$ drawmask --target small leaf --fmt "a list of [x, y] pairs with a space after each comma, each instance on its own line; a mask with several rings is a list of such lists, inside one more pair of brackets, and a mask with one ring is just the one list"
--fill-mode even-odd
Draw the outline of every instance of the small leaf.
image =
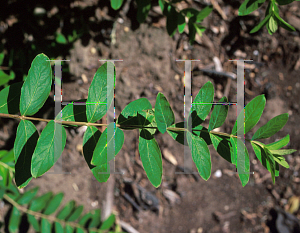
[[180, 13], [181, 13], [187, 17], [187, 18], [191, 18], [195, 16], [195, 17], [201, 12], [199, 11], [194, 8], [186, 8], [180, 11]]
[[267, 0], [245, 0], [240, 7], [238, 13], [239, 16], [242, 16], [247, 15], [256, 10]]
[[19, 205], [23, 205], [27, 204], [34, 198], [38, 191], [39, 187], [37, 187], [35, 188], [30, 190], [24, 193], [17, 202], [18, 202]]
[[298, 150], [290, 149], [275, 150], [272, 150], [268, 148], [272, 154], [281, 155], [286, 155], [291, 154], [297, 151]]
[[[226, 105], [220, 104], [218, 104], [214, 106], [214, 110], [213, 111], [209, 122], [209, 126], [208, 130], [210, 131], [221, 126], [224, 123], [227, 116], [228, 110], [228, 105], [224, 104]], [[227, 98], [225, 97], [224, 97], [220, 99], [218, 103], [220, 103], [227, 102]]]
[[50, 215], [54, 213], [60, 205], [62, 200], [64, 196], [64, 194], [63, 193], [59, 193], [57, 194], [48, 202], [47, 207], [46, 207], [44, 212], [42, 212], [46, 215]]
[[57, 33], [56, 35], [56, 39], [55, 37], [57, 43], [62, 44], [67, 44], [68, 42], [68, 41], [65, 36], [61, 33]]
[[244, 123], [244, 132], [245, 134], [251, 130], [257, 123], [259, 120], [263, 112], [266, 102], [264, 95], [259, 95], [253, 99], [246, 105], [245, 110], [245, 115], [243, 110], [238, 117], [237, 121], [236, 121], [231, 134], [236, 135], [239, 129], [237, 129], [237, 123], [240, 119], [240, 122], [245, 116]]
[[289, 31], [295, 31], [295, 28], [282, 19], [276, 11], [274, 11], [274, 14], [278, 21], [278, 24], [282, 27]]
[[279, 155], [273, 155], [273, 157], [276, 162], [277, 163], [281, 165], [286, 168], [289, 168], [289, 166], [287, 162], [286, 163], [285, 158]]
[[73, 209], [74, 209], [75, 205], [75, 201], [72, 200], [68, 202], [64, 207], [57, 215], [56, 217], [59, 219], [64, 220], [71, 214]]
[[286, 5], [291, 3], [295, 1], [300, 1], [300, 0], [276, 0], [276, 2], [280, 5]]
[[9, 232], [14, 233], [18, 232], [19, 226], [21, 222], [21, 212], [14, 206], [11, 213], [8, 225]]
[[15, 166], [15, 180], [18, 187], [19, 188], [25, 187], [29, 183], [32, 178], [31, 171], [30, 173], [31, 166], [31, 162], [32, 158], [38, 139], [39, 135], [35, 127], [31, 121], [25, 120], [21, 120], [19, 124], [17, 129], [17, 133], [14, 145], [14, 154], [16, 163]]
[[[96, 121], [101, 119], [107, 112], [112, 102], [113, 98], [113, 94], [114, 86], [112, 86], [108, 85], [107, 80], [107, 75], [113, 75], [114, 79], [114, 84], [115, 82], [116, 74], [115, 69], [115, 65], [110, 62], [106, 62], [98, 69], [89, 88], [88, 95], [86, 110], [86, 113], [88, 122], [96, 122]], [[109, 66], [113, 66], [113, 74], [107, 74]], [[113, 92], [111, 94], [112, 98], [109, 100], [107, 100], [107, 91]]]
[[[107, 163], [111, 160], [118, 154], [122, 147], [124, 142], [124, 134], [122, 130], [115, 126], [115, 125], [112, 121], [107, 127], [101, 135], [99, 140], [93, 153], [93, 157], [91, 163], [92, 165], [99, 166]], [[108, 138], [107, 135], [108, 137], [108, 131], [112, 132], [113, 130], [114, 134], [110, 135], [112, 137]], [[108, 147], [110, 148], [110, 152], [112, 152], [112, 148], [114, 150], [114, 154], [108, 153]], [[115, 143], [114, 141], [113, 139], [115, 139]]]
[[[31, 173], [34, 178], [38, 177], [42, 175], [50, 169], [54, 165], [61, 155], [66, 143], [66, 134], [65, 130], [63, 126], [57, 123], [52, 120], [47, 125], [42, 132], [38, 141], [32, 157], [31, 168]], [[61, 130], [61, 138], [57, 136], [56, 131]], [[57, 146], [61, 144], [61, 147]]]
[[168, 34], [172, 37], [176, 33], [178, 17], [179, 14], [174, 7], [175, 6], [170, 5], [169, 4], [167, 9], [168, 11], [166, 17], [167, 15], [167, 20], [166, 25]]
[[83, 142], [83, 151], [85, 159], [95, 178], [100, 182], [106, 182], [110, 176], [109, 171], [109, 166], [107, 166], [107, 164], [102, 165], [97, 167], [91, 164], [92, 156], [98, 141], [101, 135], [101, 132], [94, 126], [89, 126], [86, 131], [84, 135]]
[[231, 153], [231, 145], [230, 140], [229, 138], [224, 136], [211, 133], [209, 134], [213, 145], [215, 149], [221, 157], [222, 157], [229, 162], [236, 165], [236, 157], [233, 156], [235, 155]]
[[189, 43], [192, 45], [194, 42], [196, 34], [196, 29], [194, 24], [195, 22], [195, 16], [194, 18], [190, 18], [188, 22], [189, 34]]
[[111, 0], [111, 7], [115, 10], [117, 10], [122, 6], [123, 0]]
[[42, 210], [46, 207], [47, 203], [50, 199], [52, 196], [52, 192], [49, 192], [41, 196], [34, 199], [31, 203], [29, 209], [30, 210], [37, 212]]
[[[236, 165], [239, 177], [241, 181], [243, 187], [249, 182], [250, 174], [250, 163], [248, 151], [243, 141], [239, 139], [234, 137], [230, 137], [230, 141], [232, 145], [232, 149], [234, 154], [234, 156], [236, 159]], [[242, 149], [241, 151], [239, 150], [238, 152], [238, 148]]]
[[[254, 150], [256, 156], [265, 168], [270, 171], [272, 178], [274, 184], [275, 182], [275, 163], [274, 159], [272, 155], [266, 147], [260, 145], [260, 146], [253, 142], [251, 142], [251, 144]], [[262, 144], [261, 142], [260, 144]]]
[[155, 110], [155, 118], [159, 132], [160, 131], [163, 135], [166, 131], [167, 127], [175, 123], [175, 117], [172, 109], [168, 101], [164, 95], [163, 94], [159, 92], [156, 99]]
[[50, 224], [49, 220], [42, 218], [41, 221], [41, 233], [51, 233], [52, 227], [51, 222]]
[[112, 227], [113, 227], [115, 220], [115, 215], [113, 214], [111, 214], [102, 224], [100, 228], [100, 230], [108, 230]]
[[15, 114], [19, 112], [19, 105], [21, 92], [21, 88], [23, 84], [23, 82], [17, 82], [19, 83], [15, 83], [1, 90], [0, 95], [0, 113], [11, 114]]
[[195, 164], [200, 175], [204, 180], [208, 180], [211, 174], [211, 162], [210, 153], [207, 145], [203, 139], [195, 135], [190, 132], [187, 132], [187, 139], [189, 147], [191, 151], [192, 158]]
[[62, 223], [56, 222], [54, 223], [55, 231], [56, 232], [58, 233], [59, 232], [64, 232], [64, 229], [62, 225], [60, 224]]
[[[192, 117], [192, 123], [193, 127], [195, 127], [200, 124], [205, 120], [209, 113], [212, 107], [212, 103], [214, 98], [214, 89], [213, 85], [209, 80], [208, 82], [204, 84], [202, 88], [201, 88], [193, 101], [192, 108], [191, 107]], [[197, 117], [194, 117], [193, 113], [195, 110]]]
[[277, 116], [273, 118], [268, 122], [257, 130], [253, 136], [251, 140], [261, 139], [270, 137], [272, 136], [276, 133], [287, 123], [288, 119], [288, 113], [286, 113]]
[[273, 16], [271, 16], [269, 20], [269, 25], [268, 23], [269, 27], [269, 28], [272, 33], [276, 32], [278, 28], [278, 24], [276, 18]]
[[143, 23], [146, 19], [148, 15], [149, 11], [151, 7], [151, 0], [136, 0], [138, 9], [137, 10], [137, 19], [139, 23]]
[[143, 125], [138, 117], [138, 112], [142, 112], [143, 110], [147, 110], [152, 108], [152, 106], [147, 98], [141, 98], [136, 100], [135, 100], [128, 104], [122, 111], [117, 120], [117, 124], [123, 125], [127, 125], [131, 126], [133, 125], [138, 127]]
[[256, 26], [250, 31], [250, 33], [254, 33], [261, 29], [264, 25], [266, 25], [269, 20], [271, 16], [271, 14], [267, 14], [269, 15], [265, 16], [265, 18]]
[[[206, 128], [201, 125], [199, 125], [195, 127], [192, 130], [194, 135], [196, 135], [202, 138], [203, 138], [207, 145], [211, 145], [212, 143], [210, 136], [210, 135], [207, 128]], [[200, 130], [202, 131], [199, 131]]]
[[67, 218], [68, 223], [69, 222], [73, 222], [77, 220], [80, 216], [83, 210], [83, 205], [78, 206], [75, 210], [75, 211], [72, 212], [71, 216]]
[[89, 224], [88, 228], [95, 228], [99, 226], [100, 224], [101, 214], [100, 209], [96, 209], [96, 211], [95, 209], [93, 214], [92, 212], [92, 219]]
[[213, 7], [214, 6], [210, 5], [208, 6], [207, 6], [199, 12], [196, 16], [196, 22], [201, 22], [213, 11]]
[[180, 34], [183, 33], [186, 25], [185, 19], [184, 15], [183, 15], [180, 13], [179, 12], [177, 19], [178, 30]]
[[[65, 106], [60, 113], [59, 112], [55, 119], [57, 120], [77, 122], [87, 122], [86, 111], [86, 105], [81, 105], [73, 104], [75, 102], [73, 102]], [[86, 99], [80, 99], [82, 100], [74, 101], [76, 102], [86, 103]], [[66, 125], [64, 126], [69, 127], [70, 125]], [[73, 126], [78, 126], [76, 125], [71, 125]]]
[[[183, 145], [185, 144], [184, 141], [184, 131], [179, 131], [168, 129], [167, 131], [170, 136], [175, 140], [181, 144]], [[178, 122], [180, 123], [176, 123], [168, 127], [171, 128], [184, 128], [184, 122]], [[186, 143], [187, 145], [187, 142]]]
[[27, 214], [27, 219], [30, 224], [34, 229], [36, 232], [40, 232], [40, 225], [38, 221], [33, 215]]
[[52, 80], [52, 71], [49, 59], [45, 54], [40, 54], [35, 57], [32, 63], [26, 79], [23, 85], [21, 90], [20, 107], [20, 111], [22, 116], [30, 116], [35, 114], [42, 107], [49, 96], [51, 90]]
[[146, 129], [142, 129], [140, 132], [139, 141], [139, 151], [142, 163], [148, 178], [153, 186], [157, 188], [158, 187], [159, 187], [162, 181], [162, 157], [161, 152], [157, 143], [155, 139], [151, 133]]

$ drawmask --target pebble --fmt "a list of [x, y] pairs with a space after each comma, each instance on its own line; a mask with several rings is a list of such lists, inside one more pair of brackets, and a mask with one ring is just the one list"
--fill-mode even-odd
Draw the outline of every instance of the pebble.
[[214, 177], [218, 178], [222, 177], [222, 171], [218, 169], [214, 174]]

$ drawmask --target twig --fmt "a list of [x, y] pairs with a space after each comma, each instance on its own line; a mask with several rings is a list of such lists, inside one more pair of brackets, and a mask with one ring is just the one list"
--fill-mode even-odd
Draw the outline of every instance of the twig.
[[121, 222], [119, 222], [122, 228], [128, 232], [131, 233], [138, 233], [140, 232], [135, 229], [129, 224], [121, 220], [119, 221]]
[[223, 20], [227, 20], [227, 16], [226, 15], [219, 5], [215, 0], [211, 0], [211, 2], [214, 8], [216, 9], [223, 19]]

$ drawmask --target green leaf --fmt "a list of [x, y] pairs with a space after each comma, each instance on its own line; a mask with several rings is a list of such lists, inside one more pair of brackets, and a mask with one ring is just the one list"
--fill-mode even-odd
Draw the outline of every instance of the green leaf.
[[[98, 141], [101, 135], [101, 133], [96, 127], [92, 126], [88, 126], [88, 127], [84, 135], [83, 142], [83, 151], [85, 159], [88, 165], [96, 179], [100, 182], [106, 182], [110, 176], [109, 171], [109, 166], [107, 166], [107, 164], [102, 165], [97, 167], [91, 164], [92, 156]], [[102, 174], [105, 173], [107, 174]]]
[[167, 127], [175, 123], [175, 117], [172, 109], [168, 101], [164, 95], [163, 94], [159, 92], [156, 99], [155, 110], [155, 118], [159, 132], [160, 131], [163, 135], [166, 131]]
[[177, 27], [178, 19], [177, 20], [179, 14], [176, 10], [174, 6], [170, 5], [168, 5], [167, 12], [167, 20], [166, 25], [168, 34], [172, 37], [176, 32]]
[[[203, 138], [207, 145], [211, 145], [212, 143], [209, 132], [208, 133], [208, 129], [201, 125], [199, 125], [195, 127], [192, 130], [194, 135], [196, 135], [202, 138]], [[202, 130], [200, 131], [197, 130]]]
[[79, 221], [79, 224], [82, 226], [87, 227], [86, 224], [86, 223], [90, 221], [88, 220], [92, 217], [92, 213], [90, 212], [86, 213], [88, 214], [83, 215]]
[[245, 115], [243, 110], [239, 115], [237, 120], [236, 121], [231, 134], [236, 135], [238, 130], [237, 127], [237, 122], [242, 120], [245, 116], [244, 123], [244, 132], [245, 134], [248, 132], [256, 125], [260, 118], [263, 112], [266, 102], [264, 95], [259, 95], [253, 99], [246, 105], [245, 110]]
[[68, 44], [68, 41], [65, 36], [61, 33], [57, 33], [56, 35], [56, 39], [55, 37], [57, 43], [62, 44]]
[[179, 12], [177, 19], [178, 30], [180, 34], [183, 33], [186, 25], [185, 19], [184, 15], [183, 15], [180, 13]]
[[23, 205], [27, 204], [34, 198], [38, 191], [39, 187], [35, 187], [35, 188], [28, 191], [23, 194], [18, 201], [17, 201], [19, 205]]
[[287, 123], [288, 119], [288, 113], [286, 113], [277, 116], [273, 118], [263, 126], [258, 129], [253, 136], [251, 140], [261, 139], [270, 137], [274, 135], [276, 133]]
[[158, 3], [162, 11], [163, 13], [164, 11], [165, 6], [167, 3], [163, 0], [158, 0]]
[[[224, 123], [227, 116], [228, 110], [228, 105], [218, 104], [216, 105], [215, 105], [209, 122], [209, 126], [208, 130], [210, 131], [221, 126]], [[227, 98], [225, 97], [224, 97], [220, 99], [218, 103], [220, 103], [227, 102]]]
[[115, 220], [115, 215], [113, 214], [111, 214], [102, 224], [100, 228], [100, 230], [108, 230], [112, 227], [113, 227]]
[[[107, 110], [111, 104], [113, 99], [107, 100], [107, 92], [108, 90], [112, 92], [113, 92], [115, 86], [112, 86], [108, 85], [107, 80], [107, 76], [108, 62], [106, 62], [99, 68], [98, 69], [89, 88], [88, 95], [86, 110], [86, 113], [88, 122], [96, 122], [96, 121], [101, 119], [107, 112]], [[109, 67], [111, 64], [114, 68], [114, 85], [115, 83], [116, 76], [115, 65], [110, 62]]]
[[[85, 103], [86, 101], [86, 99], [80, 99], [82, 100], [74, 101], [65, 106], [60, 113], [59, 112], [55, 119], [57, 120], [77, 122], [87, 122], [86, 111], [86, 105], [82, 105], [72, 104], [75, 102], [80, 102]], [[70, 125], [66, 125], [64, 126], [69, 127]], [[76, 125], [71, 125], [73, 126], [78, 126]]]
[[147, 128], [147, 129], [153, 136], [156, 132], [157, 124], [155, 117], [155, 108], [152, 109], [144, 110], [138, 112], [138, 116], [137, 116], [139, 121], [140, 127], [142, 127], [138, 130], [141, 131], [141, 128], [150, 127], [153, 127], [151, 128]]
[[278, 21], [277, 21], [279, 25], [289, 31], [295, 31], [295, 28], [282, 19], [276, 11], [274, 11], [274, 14], [276, 18]]
[[278, 28], [278, 24], [276, 18], [273, 16], [271, 16], [269, 20], [269, 28], [272, 33], [276, 32]]
[[15, 77], [15, 73], [11, 70], [9, 75], [7, 74], [2, 70], [0, 70], [0, 86], [5, 85], [7, 85], [9, 81], [14, 79]]
[[[167, 131], [170, 136], [175, 140], [180, 143], [180, 144], [185, 145], [184, 140], [184, 133], [183, 131], [179, 131], [168, 129]], [[176, 123], [168, 127], [171, 128], [184, 128], [184, 122], [178, 122], [180, 123]]]
[[291, 3], [295, 1], [300, 1], [300, 0], [276, 0], [276, 2], [280, 5], [286, 5]]
[[[214, 98], [214, 89], [213, 85], [209, 80], [208, 82], [204, 84], [202, 88], [200, 89], [193, 102], [191, 110], [192, 114], [192, 126], [195, 127], [200, 124], [205, 120], [209, 113], [212, 107], [212, 103]], [[192, 113], [194, 113], [195, 111], [196, 115]]]
[[[114, 121], [107, 126], [107, 127], [101, 135], [99, 140], [93, 153], [93, 157], [91, 163], [93, 165], [99, 166], [107, 163], [115, 157], [121, 149], [123, 145], [124, 141], [124, 134], [122, 130], [115, 126]], [[114, 131], [114, 134], [109, 138], [107, 137], [108, 133], [108, 130], [113, 131]], [[114, 150], [114, 154], [108, 154], [108, 147], [109, 147]], [[115, 143], [114, 141], [113, 139], [115, 139]]]
[[193, 8], [186, 8], [180, 11], [180, 13], [181, 13], [186, 16], [186, 17], [190, 19], [191, 18], [195, 16], [196, 19], [196, 16], [201, 12]]
[[75, 210], [75, 211], [72, 212], [71, 216], [67, 218], [68, 223], [69, 222], [73, 222], [77, 220], [80, 216], [83, 210], [83, 205], [78, 206]]
[[28, 75], [22, 87], [21, 92], [20, 107], [20, 111], [22, 116], [29, 116], [33, 115], [43, 106], [49, 95], [51, 90], [52, 80], [52, 71], [50, 63], [48, 57], [44, 54], [39, 54], [34, 59], [29, 70]]
[[192, 45], [194, 42], [196, 34], [196, 28], [194, 24], [195, 22], [195, 18], [190, 18], [188, 22], [189, 34], [189, 43]]
[[148, 99], [144, 98], [140, 98], [140, 99], [135, 100], [128, 104], [122, 111], [117, 120], [117, 124], [123, 125], [127, 125], [132, 126], [132, 125], [137, 126], [137, 128], [143, 125], [144, 121], [143, 122], [142, 124], [141, 120], [142, 119], [137, 116], [141, 114], [142, 113], [138, 114], [138, 112], [142, 112], [143, 110], [147, 110], [152, 108], [152, 107]]
[[201, 22], [213, 11], [213, 7], [214, 6], [210, 5], [208, 6], [207, 6], [199, 12], [196, 16], [196, 22]]
[[199, 25], [195, 23], [194, 26], [196, 30], [196, 32], [200, 35], [198, 36], [202, 36], [202, 33], [207, 29], [201, 25]]
[[56, 232], [64, 232], [64, 229], [62, 225], [60, 224], [62, 223], [56, 222], [54, 223], [55, 231]]
[[9, 232], [14, 233], [18, 232], [19, 226], [21, 222], [21, 212], [14, 206], [11, 213], [8, 225]]
[[281, 155], [286, 155], [291, 154], [297, 151], [298, 150], [292, 149], [288, 149], [276, 150], [272, 150], [268, 148], [272, 154]]
[[211, 162], [210, 153], [207, 145], [203, 139], [195, 135], [190, 132], [187, 132], [187, 139], [189, 147], [191, 151], [192, 158], [195, 164], [200, 175], [204, 180], [208, 180], [211, 174]]
[[39, 136], [37, 131], [33, 123], [27, 120], [21, 120], [18, 126], [17, 131], [16, 137], [14, 145], [14, 154], [16, 163], [15, 166], [15, 179], [16, 183], [19, 188], [25, 187], [30, 181], [32, 177], [30, 170], [31, 166], [31, 161]]
[[115, 10], [117, 10], [122, 6], [123, 0], [111, 0], [111, 7]]
[[61, 191], [61, 193], [56, 194], [48, 203], [47, 207], [46, 207], [44, 212], [42, 212], [46, 215], [50, 215], [54, 213], [60, 205], [62, 200], [64, 196], [64, 195]]
[[73, 233], [74, 229], [72, 226], [68, 225], [66, 225], [65, 230], [66, 233]]
[[137, 10], [137, 19], [139, 23], [143, 23], [147, 17], [150, 9], [151, 7], [151, 0], [136, 0], [138, 9]]
[[239, 16], [242, 16], [247, 15], [256, 10], [267, 0], [245, 0], [240, 7], [238, 13]]
[[94, 228], [99, 226], [100, 224], [101, 213], [100, 209], [98, 209], [94, 210], [94, 213], [92, 213], [92, 217], [91, 215], [92, 219], [91, 222], [89, 224], [88, 228]]
[[[250, 174], [250, 163], [248, 151], [243, 141], [239, 139], [234, 137], [230, 137], [230, 141], [232, 145], [232, 149], [234, 154], [234, 156], [236, 159], [236, 165], [239, 176], [240, 179], [243, 187], [249, 182]], [[238, 153], [238, 146], [243, 150], [241, 151], [239, 151], [241, 153]]]
[[261, 29], [264, 25], [266, 25], [269, 20], [271, 16], [271, 14], [270, 14], [266, 16], [265, 17], [257, 26], [255, 26], [250, 32], [250, 33], [254, 33]]
[[251, 144], [253, 148], [256, 155], [256, 156], [265, 168], [270, 171], [272, 178], [274, 184], [275, 182], [275, 163], [274, 158], [267, 148], [261, 143], [260, 144], [262, 145], [257, 145], [258, 142], [254, 143], [255, 142], [251, 142]]
[[290, 139], [289, 135], [286, 135], [285, 137], [279, 140], [272, 143], [266, 145], [266, 147], [270, 150], [276, 150], [280, 149], [285, 146], [289, 143]]
[[142, 163], [148, 178], [153, 186], [157, 188], [158, 187], [159, 187], [162, 181], [162, 157], [161, 152], [157, 143], [155, 139], [151, 133], [146, 129], [142, 129], [140, 132], [139, 141], [139, 151]]
[[71, 214], [73, 209], [74, 209], [75, 205], [75, 201], [72, 200], [68, 202], [64, 207], [57, 215], [56, 217], [59, 219], [63, 220], [67, 219], [67, 217]]
[[21, 92], [21, 88], [23, 84], [23, 82], [17, 82], [19, 83], [15, 83], [1, 90], [0, 95], [0, 113], [11, 114], [15, 114], [19, 112], [19, 105]]
[[41, 233], [51, 233], [52, 227], [51, 222], [50, 224], [49, 220], [42, 218], [41, 221]]
[[232, 152], [231, 154], [231, 145], [230, 140], [229, 138], [222, 135], [219, 135], [211, 133], [209, 134], [213, 145], [215, 149], [221, 157], [222, 157], [229, 162], [236, 165], [236, 158]]
[[[63, 126], [57, 123], [52, 120], [47, 125], [42, 132], [38, 141], [32, 157], [31, 168], [31, 172], [32, 176], [36, 178], [42, 175], [50, 169], [56, 162], [61, 155], [66, 143], [66, 134], [65, 130]], [[55, 136], [57, 130], [61, 130], [61, 138]], [[58, 145], [62, 145], [60, 149]]]
[[30, 224], [34, 229], [36, 232], [40, 232], [40, 225], [38, 221], [33, 215], [27, 214], [27, 219]]
[[52, 196], [52, 192], [49, 192], [41, 196], [34, 199], [31, 203], [29, 209], [30, 210], [37, 212], [42, 210], [46, 207], [47, 203], [50, 199]]

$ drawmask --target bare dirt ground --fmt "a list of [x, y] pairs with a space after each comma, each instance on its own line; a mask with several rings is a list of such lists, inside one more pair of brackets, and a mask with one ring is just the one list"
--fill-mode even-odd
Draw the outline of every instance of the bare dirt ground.
[[[77, 100], [83, 98], [87, 98], [88, 88], [97, 69], [101, 64], [98, 59], [123, 59], [123, 62], [116, 62], [116, 75], [115, 103], [117, 116], [128, 103], [141, 97], [147, 98], [154, 107], [157, 92], [163, 92], [174, 110], [176, 122], [183, 121], [184, 102], [183, 63], [175, 62], [175, 59], [201, 59], [193, 64], [195, 70], [214, 65], [213, 58], [218, 57], [225, 71], [236, 72], [236, 65], [228, 59], [253, 59], [254, 63], [245, 67], [245, 98], [246, 104], [257, 95], [265, 94], [267, 100], [266, 107], [260, 121], [253, 132], [276, 115], [289, 112], [289, 120], [285, 127], [274, 136], [262, 142], [270, 143], [289, 134], [291, 139], [287, 147], [299, 150], [286, 158], [291, 168], [280, 167], [280, 175], [276, 179], [276, 185], [272, 184], [271, 176], [255, 157], [252, 148], [248, 148], [251, 160], [251, 169], [254, 173], [250, 178], [250, 182], [243, 188], [237, 176], [230, 173], [236, 169], [217, 154], [211, 145], [212, 175], [208, 181], [204, 181], [198, 176], [174, 174], [180, 169], [166, 159], [168, 150], [175, 158], [179, 166], [183, 166], [183, 145], [176, 142], [167, 134], [156, 134], [156, 138], [163, 153], [163, 183], [157, 190], [150, 184], [142, 167], [138, 152], [138, 131], [124, 131], [125, 137], [124, 146], [116, 158], [116, 170], [125, 174], [115, 174], [109, 179], [114, 179], [114, 208], [120, 220], [128, 223], [140, 232], [154, 233], [185, 232], [228, 232], [232, 233], [249, 232], [276, 232], [272, 218], [275, 208], [290, 209], [289, 199], [294, 196], [300, 196], [300, 155], [299, 151], [300, 129], [299, 101], [300, 97], [299, 57], [300, 40], [298, 27], [296, 32], [290, 33], [281, 28], [278, 33], [270, 36], [265, 29], [254, 35], [248, 33], [258, 19], [253, 15], [245, 17], [236, 17], [238, 6], [235, 1], [225, 1], [220, 4], [228, 18], [226, 22], [215, 10], [204, 22], [208, 28], [203, 38], [196, 38], [196, 42], [192, 47], [188, 43], [188, 39], [185, 34], [171, 38], [167, 35], [164, 19], [152, 11], [146, 23], [136, 27], [132, 11], [127, 14], [121, 14], [114, 28], [106, 27], [115, 34], [115, 43], [98, 41], [92, 36], [86, 44], [80, 38], [74, 45], [66, 59], [70, 59], [70, 75], [63, 84], [63, 101]], [[82, 146], [83, 128], [67, 130], [67, 144], [62, 156], [62, 170], [71, 174], [46, 174], [39, 178], [31, 181], [25, 190], [40, 185], [40, 194], [50, 191], [56, 193], [61, 191], [65, 193], [65, 202], [73, 199], [79, 204], [85, 205], [85, 210], [101, 208], [106, 195], [108, 185], [95, 180], [82, 155]], [[192, 78], [193, 96], [197, 94], [202, 85], [209, 81], [213, 82], [216, 90], [215, 102], [226, 94], [230, 102], [236, 102], [236, 80], [228, 84], [228, 79], [201, 74], [195, 71]], [[221, 131], [230, 133], [236, 118], [236, 110], [234, 106], [230, 106], [228, 117]], [[283, 14], [299, 16], [299, 5], [295, 2], [283, 8]], [[11, 133], [16, 127], [12, 120], [3, 120], [1, 126], [4, 132]], [[138, 185], [155, 197], [144, 198], [135, 192]], [[124, 196], [130, 196], [138, 206], [138, 210]], [[299, 209], [293, 214], [300, 219]], [[106, 6], [101, 6], [99, 10], [105, 12]], [[38, 124], [39, 129], [43, 129], [43, 124]]]

